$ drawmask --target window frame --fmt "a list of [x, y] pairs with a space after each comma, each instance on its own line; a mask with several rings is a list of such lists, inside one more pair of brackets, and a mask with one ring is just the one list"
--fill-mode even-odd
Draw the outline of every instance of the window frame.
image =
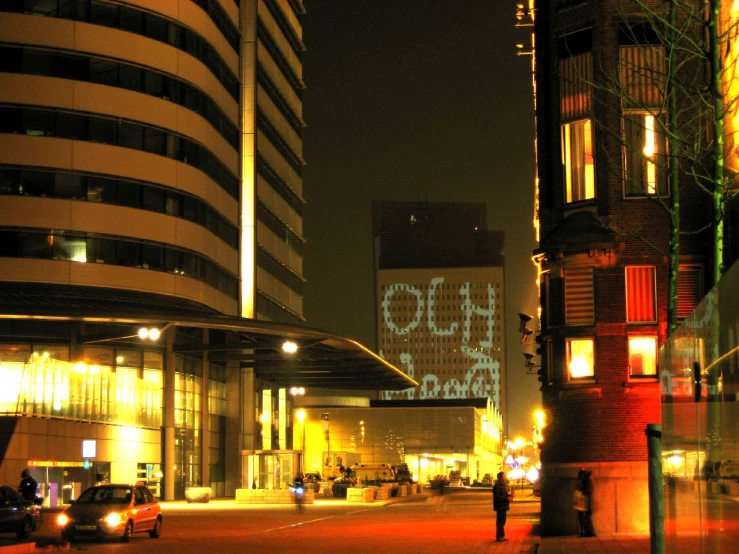
[[630, 167], [630, 160], [638, 155], [637, 152], [642, 150], [647, 146], [641, 145], [637, 148], [630, 144], [627, 125], [635, 125], [636, 129], [646, 129], [646, 122], [642, 125], [632, 122], [633, 116], [651, 117], [664, 119], [665, 114], [656, 115], [646, 110], [623, 110], [621, 120], [622, 156], [622, 191], [624, 199], [669, 198], [670, 193], [669, 170], [668, 166], [669, 158], [667, 136], [661, 130], [665, 125], [664, 120], [660, 123], [655, 122], [654, 129], [655, 137], [661, 137], [662, 147], [662, 152], [655, 152], [652, 163], [655, 169], [655, 192], [650, 192], [645, 176], [648, 170], [649, 158], [643, 154], [638, 156], [641, 161], [639, 175]]
[[[629, 371], [629, 379], [632, 380], [657, 379], [659, 368], [659, 360], [658, 356], [659, 342], [656, 334], [642, 333], [627, 336], [627, 347]], [[654, 349], [652, 355], [654, 373], [644, 373], [634, 374], [632, 367], [632, 340], [643, 340], [646, 339], [654, 340]]]
[[[594, 325], [596, 321], [595, 292], [595, 268], [592, 266], [583, 266], [581, 267], [571, 267], [563, 268], [562, 272], [563, 292], [563, 313], [565, 326], [574, 327], [590, 326]], [[592, 307], [589, 320], [572, 318], [573, 311], [571, 302], [576, 299], [582, 302], [582, 295], [585, 291], [584, 284], [587, 279], [590, 286], [590, 300]], [[568, 293], [568, 281], [575, 290]], [[590, 279], [585, 278], [587, 273]]]
[[[595, 170], [595, 143], [593, 118], [589, 116], [560, 122], [561, 159], [563, 171], [563, 184], [564, 202], [567, 206], [575, 204], [594, 201], [596, 197]], [[573, 151], [573, 129], [582, 124], [584, 127], [582, 145], [582, 163], [577, 173], [577, 184], [574, 177], [577, 169], [572, 165]], [[588, 141], [585, 140], [587, 127], [589, 130], [589, 152], [587, 151]], [[575, 194], [576, 189], [578, 192], [577, 199]], [[587, 167], [591, 168], [589, 175]]]
[[[656, 288], [657, 284], [656, 266], [645, 264], [632, 264], [624, 266], [625, 305], [625, 320], [628, 325], [655, 324], [658, 322], [658, 313], [657, 292]], [[629, 269], [635, 269], [637, 268], [651, 268], [651, 280], [652, 308], [654, 317], [650, 320], [636, 319], [630, 319], [629, 310], [630, 300]]]
[[[565, 339], [566, 360], [565, 369], [568, 382], [572, 383], [587, 382], [594, 382], [595, 378], [595, 338], [591, 336], [586, 337], [573, 337]], [[576, 342], [589, 342], [591, 345], [591, 353], [590, 357], [591, 361], [590, 374], [574, 377], [571, 372], [570, 365], [572, 361], [572, 343]]]

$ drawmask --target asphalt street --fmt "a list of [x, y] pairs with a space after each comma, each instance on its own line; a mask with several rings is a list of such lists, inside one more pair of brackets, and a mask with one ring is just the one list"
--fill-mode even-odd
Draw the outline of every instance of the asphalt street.
[[[442, 497], [423, 495], [392, 500], [386, 503], [357, 504], [341, 499], [322, 499], [299, 514], [292, 505], [238, 505], [231, 501], [216, 500], [206, 504], [163, 502], [164, 526], [160, 539], [152, 539], [146, 534], [134, 535], [130, 543], [82, 541], [72, 544], [70, 549], [101, 553], [114, 552], [141, 552], [162, 554], [213, 553], [356, 553], [372, 552], [437, 553], [536, 552], [536, 544], [530, 532], [539, 519], [540, 502], [527, 491], [514, 501], [506, 529], [511, 542], [501, 543], [495, 542], [495, 515], [492, 509], [491, 492], [487, 491], [450, 491]], [[53, 514], [46, 513], [42, 529], [32, 535], [34, 542], [59, 541], [59, 535], [53, 521]], [[13, 535], [0, 535], [0, 547], [17, 543]]]

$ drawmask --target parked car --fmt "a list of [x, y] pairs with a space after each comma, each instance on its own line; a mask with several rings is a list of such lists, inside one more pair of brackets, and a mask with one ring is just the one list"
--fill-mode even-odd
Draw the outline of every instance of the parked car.
[[72, 505], [58, 516], [57, 520], [63, 538], [71, 542], [78, 537], [97, 538], [120, 538], [124, 543], [129, 541], [133, 533], [146, 532], [153, 538], [159, 538], [162, 528], [162, 515], [158, 500], [142, 482], [135, 485], [108, 484], [87, 488]]
[[540, 481], [536, 481], [533, 486], [533, 495], [537, 497], [541, 497], [541, 483]]
[[14, 532], [19, 539], [27, 539], [33, 531], [37, 530], [40, 524], [40, 512], [38, 506], [32, 501], [22, 498], [14, 488], [7, 486], [0, 486], [0, 532], [5, 533]]

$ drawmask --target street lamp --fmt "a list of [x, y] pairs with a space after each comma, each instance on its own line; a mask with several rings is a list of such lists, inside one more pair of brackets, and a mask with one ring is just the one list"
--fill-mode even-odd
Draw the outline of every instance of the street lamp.
[[298, 347], [296, 343], [292, 341], [287, 340], [283, 342], [282, 346], [282, 350], [287, 353], [289, 354], [293, 354], [297, 352]]

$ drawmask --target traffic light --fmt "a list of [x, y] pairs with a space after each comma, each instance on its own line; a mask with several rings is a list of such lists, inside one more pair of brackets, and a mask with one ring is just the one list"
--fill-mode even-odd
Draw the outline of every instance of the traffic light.
[[538, 381], [543, 384], [541, 388], [540, 386], [540, 390], [546, 383], [546, 377], [544, 372], [544, 368], [540, 367], [537, 371], [538, 377]]
[[537, 345], [535, 352], [537, 356], [542, 356], [544, 351], [543, 342], [543, 340], [541, 334], [537, 334], [535, 338], [535, 341]]
[[91, 466], [91, 464], [90, 459], [85, 459], [83, 463], [83, 467], [85, 470], [89, 470]]

